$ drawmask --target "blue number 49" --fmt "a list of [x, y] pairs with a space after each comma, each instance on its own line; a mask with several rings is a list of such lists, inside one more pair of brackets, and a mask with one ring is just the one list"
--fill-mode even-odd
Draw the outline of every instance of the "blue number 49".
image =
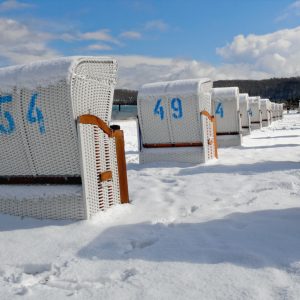
[[44, 117], [42, 111], [36, 106], [36, 102], [38, 94], [36, 93], [34, 93], [31, 98], [28, 109], [27, 118], [28, 122], [32, 124], [36, 123], [37, 122], [38, 124], [40, 133], [43, 134], [45, 133]]

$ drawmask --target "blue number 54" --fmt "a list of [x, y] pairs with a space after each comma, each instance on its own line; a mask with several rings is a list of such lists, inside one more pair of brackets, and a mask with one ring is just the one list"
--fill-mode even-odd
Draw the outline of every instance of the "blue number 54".
[[[5, 134], [7, 135], [12, 133], [15, 129], [15, 124], [14, 120], [12, 116], [8, 111], [2, 112], [2, 104], [12, 102], [12, 96], [10, 95], [6, 96], [0, 96], [0, 134]], [[7, 125], [1, 124], [2, 122], [3, 116], [6, 121]]]

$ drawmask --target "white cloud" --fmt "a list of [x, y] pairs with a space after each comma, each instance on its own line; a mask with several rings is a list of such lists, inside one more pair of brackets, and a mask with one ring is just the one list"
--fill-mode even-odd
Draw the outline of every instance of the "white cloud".
[[300, 26], [292, 29], [287, 29], [264, 35], [256, 35], [252, 34], [247, 36], [241, 35], [235, 36], [232, 42], [221, 48], [217, 49], [217, 53], [222, 56], [224, 60], [223, 64], [216, 66], [195, 60], [176, 59], [168, 58], [158, 58], [143, 56], [121, 56], [117, 57], [120, 66], [119, 75], [119, 87], [138, 88], [144, 83], [179, 79], [209, 77], [213, 80], [228, 79], [259, 79], [275, 77], [283, 77], [300, 76]]
[[121, 37], [129, 39], [140, 39], [142, 36], [140, 32], [134, 31], [125, 31], [127, 32], [122, 32], [120, 35]]
[[280, 22], [290, 18], [296, 17], [300, 16], [300, 0], [297, 0], [289, 5], [282, 13], [282, 14], [277, 17], [275, 21]]
[[0, 12], [14, 10], [22, 9], [30, 7], [32, 7], [32, 5], [27, 3], [22, 2], [15, 0], [7, 0], [0, 3]]
[[294, 2], [288, 7], [293, 8], [300, 9], [300, 1], [298, 0]]
[[169, 29], [169, 25], [163, 21], [161, 20], [154, 20], [147, 22], [145, 25], [145, 29], [148, 30], [157, 30], [163, 32], [168, 30]]
[[112, 47], [108, 45], [104, 44], [93, 44], [89, 45], [86, 49], [88, 50], [97, 51], [109, 50], [112, 50]]
[[[224, 63], [216, 66], [201, 61], [166, 57], [155, 57], [139, 55], [113, 55], [119, 61], [119, 87], [137, 89], [144, 83], [179, 79], [209, 77], [213, 80], [224, 79], [260, 79], [274, 77], [300, 76], [300, 26], [292, 29], [287, 29], [264, 35], [237, 35], [232, 42], [221, 48], [217, 49], [217, 53], [223, 57]], [[83, 33], [62, 33], [58, 35], [33, 30], [28, 26], [12, 19], [0, 18], [0, 65], [30, 62], [36, 60], [52, 58], [60, 54], [48, 46], [49, 41], [55, 39], [62, 39], [66, 41], [92, 41], [85, 49], [91, 51], [98, 51], [111, 50], [115, 39], [107, 29]]]
[[79, 39], [84, 40], [88, 40], [103, 41], [110, 42], [116, 44], [120, 44], [120, 42], [112, 36], [111, 35], [109, 32], [111, 31], [107, 29], [102, 29], [100, 30], [90, 32], [80, 33], [78, 36]]
[[226, 79], [259, 79], [271, 77], [271, 74], [253, 69], [251, 65], [247, 64], [226, 64], [216, 67], [210, 64], [195, 60], [176, 59], [168, 58], [159, 58], [136, 55], [130, 56], [116, 56], [119, 66], [118, 79], [118, 88], [124, 88], [137, 89], [143, 84], [152, 82], [174, 80], [180, 79], [199, 78], [207, 77], [213, 80]]
[[47, 40], [50, 36], [41, 32], [35, 32], [26, 26], [12, 19], [0, 18], [0, 38], [1, 42], [0, 47], [0, 55], [1, 59], [0, 62], [4, 62], [12, 64], [16, 64], [54, 57], [59, 55], [58, 53], [47, 46]]
[[292, 29], [285, 29], [270, 34], [262, 35], [256, 35], [252, 34], [247, 36], [239, 35], [234, 38], [232, 43], [228, 44], [224, 47], [217, 49], [217, 53], [220, 55], [226, 60], [233, 63], [242, 63], [252, 65], [257, 70], [271, 74], [274, 76], [300, 76], [300, 26]]

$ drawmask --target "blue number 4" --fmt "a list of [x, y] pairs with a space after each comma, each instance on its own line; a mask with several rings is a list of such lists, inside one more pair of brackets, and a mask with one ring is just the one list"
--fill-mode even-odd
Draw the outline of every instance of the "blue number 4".
[[11, 114], [10, 113], [6, 111], [2, 114], [2, 111], [1, 104], [6, 103], [12, 102], [12, 96], [8, 95], [9, 96], [0, 96], [0, 118], [1, 120], [4, 114], [4, 119], [5, 118], [7, 122], [7, 126], [0, 124], [0, 134], [10, 134], [14, 131], [15, 127], [15, 123], [13, 118]]
[[251, 109], [250, 108], [248, 111], [248, 113], [252, 118], [253, 114]]
[[27, 119], [29, 123], [33, 124], [37, 122], [39, 126], [39, 130], [42, 135], [43, 133], [44, 135], [45, 131], [44, 119], [42, 111], [37, 107], [36, 106], [36, 102], [38, 94], [36, 93], [34, 93], [31, 98], [31, 100], [29, 104], [27, 116]]
[[224, 113], [222, 103], [219, 102], [216, 109], [215, 114], [219, 114], [222, 119], [224, 117]]
[[161, 106], [162, 99], [158, 99], [155, 106], [154, 111], [153, 111], [155, 115], [159, 115], [161, 120], [165, 119], [164, 118], [164, 109], [162, 105]]

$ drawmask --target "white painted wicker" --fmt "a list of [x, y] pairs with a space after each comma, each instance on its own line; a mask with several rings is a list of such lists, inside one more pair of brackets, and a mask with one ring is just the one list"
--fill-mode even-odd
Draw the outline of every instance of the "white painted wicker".
[[276, 112], [276, 116], [277, 120], [281, 119], [281, 104], [277, 103], [276, 102], [275, 108]]
[[242, 142], [242, 132], [241, 119], [239, 105], [239, 87], [225, 87], [223, 88], [212, 88], [212, 104], [213, 112], [216, 118], [217, 128], [217, 136], [218, 146], [221, 147], [240, 146]]
[[283, 119], [283, 109], [284, 111], [283, 103], [281, 103], [279, 109], [280, 107], [280, 114], [279, 112], [280, 118], [281, 119]]
[[262, 115], [262, 126], [264, 127], [268, 127], [271, 123], [271, 103], [269, 99], [260, 99], [260, 103]]
[[276, 105], [274, 102], [271, 102], [271, 116], [272, 122], [275, 121], [276, 121], [275, 104]]
[[[211, 111], [211, 97], [210, 93], [212, 86], [212, 82], [208, 79], [195, 79], [191, 80], [181, 80], [148, 84], [144, 85], [139, 91], [138, 96], [138, 116], [139, 120], [141, 145], [140, 154], [140, 162], [174, 161], [178, 162], [201, 163], [206, 161], [215, 157], [217, 151], [215, 143], [213, 123], [209, 115]], [[199, 113], [206, 110], [206, 114]]]
[[241, 117], [242, 134], [243, 136], [248, 135], [251, 133], [251, 123], [249, 111], [249, 95], [246, 93], [240, 93], [239, 96], [239, 102]]
[[262, 128], [262, 115], [260, 105], [260, 98], [259, 96], [255, 96], [253, 97], [249, 97], [249, 108], [251, 120], [251, 130], [260, 129]]
[[[9, 113], [7, 120], [2, 120], [5, 131], [0, 132], [0, 150], [2, 154], [0, 161], [0, 178], [20, 176], [35, 177], [42, 176], [46, 178], [55, 176], [66, 177], [81, 177], [82, 185], [77, 186], [77, 193], [66, 193], [65, 189], [61, 189], [61, 194], [55, 193], [55, 197], [50, 194], [37, 194], [33, 188], [33, 195], [21, 196], [11, 199], [4, 194], [0, 194], [0, 212], [23, 216], [58, 219], [62, 218], [75, 219], [81, 219], [88, 218], [95, 213], [121, 201], [120, 196], [119, 178], [115, 138], [110, 138], [101, 130], [97, 126], [88, 124], [75, 124], [78, 117], [86, 114], [93, 115], [109, 124], [112, 109], [113, 93], [116, 80], [117, 64], [114, 59], [102, 57], [69, 57], [25, 65], [0, 69], [0, 97], [11, 97], [11, 101], [2, 104], [2, 111]], [[103, 182], [99, 181], [99, 174], [106, 171], [112, 171], [112, 179]], [[15, 186], [6, 186], [6, 189], [14, 189]], [[8, 123], [12, 117], [14, 126]]]

